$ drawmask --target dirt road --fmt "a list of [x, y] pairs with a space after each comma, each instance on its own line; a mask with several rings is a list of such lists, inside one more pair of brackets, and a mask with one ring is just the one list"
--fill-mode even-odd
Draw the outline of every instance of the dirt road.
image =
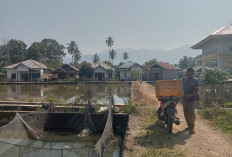
[[[204, 156], [217, 157], [232, 157], [232, 139], [229, 135], [225, 133], [220, 131], [213, 126], [211, 125], [209, 121], [202, 119], [197, 113], [196, 128], [195, 126], [196, 133], [192, 135], [190, 132], [184, 130], [187, 126], [187, 125], [184, 118], [183, 112], [183, 108], [181, 104], [178, 104], [177, 108], [178, 112], [177, 116], [181, 119], [181, 124], [178, 126], [174, 125], [173, 132], [173, 137], [176, 144], [175, 149], [179, 149], [183, 151], [189, 157], [200, 157]], [[147, 96], [153, 99], [155, 98], [155, 91], [154, 87], [146, 83], [142, 83], [142, 89]]]

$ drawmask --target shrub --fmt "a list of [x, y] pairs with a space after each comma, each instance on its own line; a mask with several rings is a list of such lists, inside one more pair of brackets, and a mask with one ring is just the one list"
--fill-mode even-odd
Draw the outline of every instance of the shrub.
[[122, 111], [128, 114], [138, 115], [141, 109], [138, 105], [134, 103], [130, 100], [126, 103], [124, 104], [126, 105], [122, 106]]

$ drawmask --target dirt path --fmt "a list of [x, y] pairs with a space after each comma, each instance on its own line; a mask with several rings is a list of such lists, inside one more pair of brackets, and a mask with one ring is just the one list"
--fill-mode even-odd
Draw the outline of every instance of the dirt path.
[[[200, 118], [199, 114], [197, 114], [196, 127], [195, 126], [196, 133], [192, 135], [190, 132], [184, 130], [187, 126], [187, 125], [184, 118], [183, 112], [183, 108], [181, 104], [178, 104], [177, 108], [178, 112], [177, 116], [181, 119], [181, 124], [178, 126], [174, 125], [173, 132], [173, 137], [176, 144], [175, 149], [179, 149], [186, 153], [187, 157], [199, 157], [203, 156], [218, 157], [227, 157], [232, 156], [232, 138], [227, 134], [220, 131], [211, 125], [209, 121]], [[146, 94], [148, 97], [155, 98], [155, 92], [154, 87], [146, 83], [142, 83], [142, 89]]]

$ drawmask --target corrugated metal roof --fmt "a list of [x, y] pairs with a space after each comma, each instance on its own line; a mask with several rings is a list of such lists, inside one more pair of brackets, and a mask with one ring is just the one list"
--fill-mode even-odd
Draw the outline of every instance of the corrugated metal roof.
[[212, 35], [225, 35], [232, 34], [232, 23], [228, 25], [221, 28], [213, 33]]
[[[101, 67], [107, 70], [109, 70], [113, 68], [111, 67], [108, 65], [102, 62], [99, 63], [93, 63], [92, 66], [94, 69], [98, 67]], [[113, 69], [113, 70], [114, 70], [115, 69]]]
[[127, 69], [131, 67], [133, 64], [134, 66], [134, 63], [130, 61], [129, 61], [125, 63], [118, 68], [121, 69]]
[[196, 44], [191, 47], [193, 49], [202, 49], [202, 45], [210, 40], [215, 38], [218, 37], [223, 36], [232, 35], [232, 23], [230, 24], [229, 24], [223, 27], [216, 31], [211, 35], [210, 35]]
[[47, 66], [37, 61], [31, 59], [18, 63], [14, 64], [4, 68], [9, 69], [13, 69], [20, 65], [21, 64], [25, 65], [26, 66], [31, 69], [47, 69]]

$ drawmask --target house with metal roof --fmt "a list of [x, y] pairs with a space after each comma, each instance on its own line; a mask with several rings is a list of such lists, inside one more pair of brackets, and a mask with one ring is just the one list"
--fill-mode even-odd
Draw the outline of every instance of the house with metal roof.
[[149, 78], [148, 79], [148, 80], [153, 81], [160, 80], [164, 80], [175, 79], [179, 77], [179, 73], [180, 69], [179, 68], [174, 66], [167, 63], [161, 62], [159, 62], [153, 65], [149, 68], [144, 76]]
[[125, 63], [118, 68], [119, 74], [119, 79], [122, 80], [140, 80], [142, 78], [142, 74], [143, 66], [139, 65], [141, 64], [130, 62], [132, 61], [129, 61]]
[[232, 62], [232, 23], [230, 24], [225, 26], [216, 31], [212, 34], [207, 37], [191, 47], [193, 49], [202, 49], [202, 68], [203, 72], [205, 71], [207, 62], [212, 61], [217, 61], [218, 65], [218, 67], [220, 70], [224, 70], [227, 63]]
[[106, 64], [102, 62], [98, 63], [94, 63], [91, 65], [94, 70], [94, 73], [92, 78], [93, 80], [102, 81], [107, 80], [111, 78], [115, 78], [115, 69]]
[[47, 67], [47, 66], [37, 61], [30, 59], [19, 63], [18, 63], [5, 67], [5, 68], [7, 71], [7, 77], [8, 81], [30, 81], [39, 80], [43, 74], [43, 70], [48, 68]]
[[68, 64], [65, 64], [63, 65], [57, 69], [52, 72], [55, 75], [57, 75], [56, 79], [57, 77], [57, 79], [68, 80], [73, 78], [74, 79], [78, 78], [79, 70], [78, 68], [72, 65]]

